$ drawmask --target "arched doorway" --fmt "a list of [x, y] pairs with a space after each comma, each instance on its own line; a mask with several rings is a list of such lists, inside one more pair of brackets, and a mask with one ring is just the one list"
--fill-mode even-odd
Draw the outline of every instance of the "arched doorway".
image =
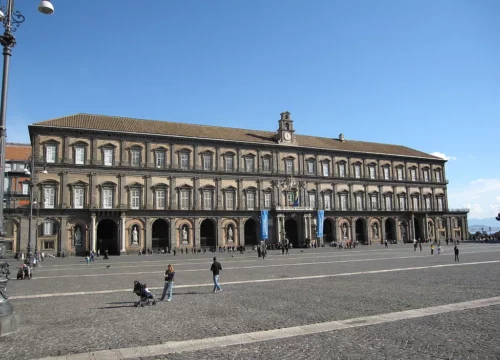
[[396, 240], [395, 233], [395, 222], [393, 219], [389, 218], [385, 220], [385, 229], [384, 227], [385, 233], [385, 239], [383, 240], [387, 240], [389, 242], [395, 241]]
[[161, 219], [157, 219], [152, 225], [152, 249], [164, 249], [169, 246], [169, 225], [165, 220]]
[[214, 222], [208, 219], [206, 219], [201, 223], [200, 228], [200, 246], [203, 247], [215, 247], [216, 245], [215, 227]]
[[259, 245], [258, 243], [259, 241], [257, 235], [257, 224], [255, 220], [251, 218], [245, 222], [244, 227], [244, 233], [245, 245], [248, 246]]
[[356, 235], [356, 240], [360, 243], [365, 244], [366, 242], [366, 238], [365, 223], [364, 219], [358, 218], [356, 221], [355, 225]]
[[295, 249], [299, 247], [298, 236], [297, 222], [293, 219], [287, 219], [285, 222], [285, 235], [288, 240], [292, 245]]
[[[414, 238], [419, 241], [419, 242], [424, 240], [424, 235], [422, 232], [421, 220], [415, 218], [414, 221]], [[414, 239], [409, 239], [412, 240]]]
[[96, 245], [102, 255], [107, 249], [109, 254], [110, 255], [120, 255], [120, 249], [118, 241], [117, 230], [117, 224], [112, 220], [108, 219], [104, 219], [99, 222], [97, 226], [97, 241]]
[[324, 219], [323, 226], [323, 240], [325, 243], [329, 243], [334, 241], [333, 229], [332, 222], [328, 219]]

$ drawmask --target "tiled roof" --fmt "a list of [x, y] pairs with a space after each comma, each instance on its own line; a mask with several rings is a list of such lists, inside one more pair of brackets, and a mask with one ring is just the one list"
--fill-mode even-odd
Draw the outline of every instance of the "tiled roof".
[[22, 144], [6, 143], [6, 161], [27, 161], [28, 159], [31, 155], [31, 145], [29, 144]]
[[[81, 129], [133, 133], [178, 136], [205, 139], [215, 139], [271, 145], [276, 143], [275, 132], [264, 131], [191, 124], [121, 117], [86, 114], [77, 114], [36, 123], [30, 126], [43, 127], [51, 127]], [[350, 140], [347, 139], [343, 142], [337, 139], [302, 135], [295, 135], [299, 147], [319, 148], [333, 150], [366, 153], [373, 153], [443, 160], [439, 158], [426, 153], [403, 146]]]

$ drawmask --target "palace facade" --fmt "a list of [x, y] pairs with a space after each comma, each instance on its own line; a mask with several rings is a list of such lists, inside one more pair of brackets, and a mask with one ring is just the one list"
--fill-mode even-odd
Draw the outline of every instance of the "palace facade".
[[[92, 249], [108, 250], [110, 254], [131, 253], [149, 248], [231, 246], [259, 244], [260, 210], [268, 210], [268, 243], [291, 242], [295, 248], [307, 241], [322, 243], [355, 239], [363, 243], [379, 243], [385, 239], [408, 242], [417, 239], [465, 238], [468, 234], [467, 210], [448, 210], [445, 160], [407, 147], [349, 140], [342, 135], [332, 138], [297, 135], [290, 112], [282, 112], [276, 132], [260, 131], [86, 114], [78, 114], [41, 122], [28, 126], [36, 168], [33, 174], [34, 198], [39, 206], [35, 207], [32, 235], [38, 249], [48, 252], [63, 251], [67, 254], [82, 255]], [[25, 251], [28, 241], [27, 212], [25, 208], [6, 209], [6, 218], [13, 223], [12, 250]], [[316, 240], [317, 214], [320, 209], [325, 211], [322, 238]]]

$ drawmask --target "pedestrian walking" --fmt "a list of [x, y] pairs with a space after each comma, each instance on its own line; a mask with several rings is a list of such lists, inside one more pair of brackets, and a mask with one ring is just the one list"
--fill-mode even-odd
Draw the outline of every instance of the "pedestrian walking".
[[457, 245], [456, 244], [454, 248], [455, 258], [455, 262], [459, 262], [459, 249]]
[[431, 244], [430, 248], [431, 250], [431, 255], [433, 255], [434, 251], [434, 244]]
[[441, 246], [439, 243], [438, 248], [438, 254], [442, 253], [441, 252]]
[[385, 246], [385, 248], [388, 248], [388, 242], [387, 238], [384, 242]]
[[419, 248], [421, 252], [422, 250], [422, 245], [423, 244], [419, 243]]
[[168, 292], [167, 302], [172, 300], [172, 292], [174, 284], [174, 280], [175, 272], [173, 266], [169, 264], [166, 271], [165, 272], [164, 277], [165, 281], [161, 299], [160, 298], [160, 302], [164, 300], [167, 293]]
[[220, 263], [218, 262], [216, 257], [213, 257], [213, 262], [210, 269], [212, 271], [213, 275], [214, 287], [213, 291], [214, 293], [218, 290], [220, 292], [223, 290], [219, 284], [219, 278], [220, 270], [222, 270], [222, 267]]

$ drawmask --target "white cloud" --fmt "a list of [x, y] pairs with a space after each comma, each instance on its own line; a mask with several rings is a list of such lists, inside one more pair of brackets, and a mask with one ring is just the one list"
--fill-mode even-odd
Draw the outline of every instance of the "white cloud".
[[448, 156], [443, 153], [439, 152], [434, 152], [432, 153], [431, 154], [431, 155], [442, 158], [442, 159], [447, 160], [456, 160], [456, 157]]
[[449, 208], [466, 208], [470, 209], [469, 216], [471, 218], [476, 218], [480, 219], [496, 217], [500, 211], [500, 179], [479, 179], [470, 182], [468, 186], [464, 188], [456, 189], [449, 187], [448, 191], [449, 197]]

